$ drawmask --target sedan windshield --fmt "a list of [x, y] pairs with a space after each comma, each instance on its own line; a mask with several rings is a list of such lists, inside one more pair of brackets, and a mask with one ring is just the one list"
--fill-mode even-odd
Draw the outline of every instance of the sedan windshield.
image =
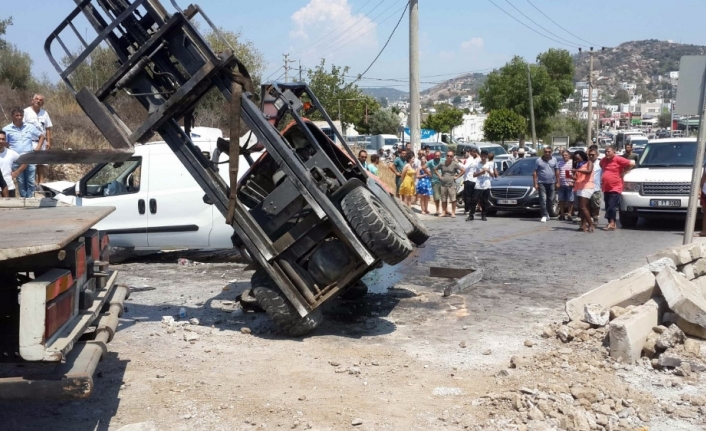
[[648, 143], [643, 152], [639, 165], [641, 167], [693, 167], [696, 154], [697, 143], [692, 141], [690, 142], [685, 142], [653, 143]]
[[529, 159], [521, 159], [516, 162], [502, 174], [503, 177], [516, 176], [532, 176], [536, 163], [536, 158], [531, 158]]

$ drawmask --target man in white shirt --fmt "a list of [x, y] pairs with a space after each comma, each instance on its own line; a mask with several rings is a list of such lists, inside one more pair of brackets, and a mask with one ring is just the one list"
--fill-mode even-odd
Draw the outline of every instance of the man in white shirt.
[[[463, 189], [464, 205], [464, 214], [470, 212], [472, 207], [470, 207], [477, 179], [474, 176], [477, 169], [477, 163], [479, 159], [477, 148], [471, 147], [471, 151], [466, 153], [466, 157], [461, 163], [465, 171], [463, 179], [464, 191]], [[472, 209], [475, 213], [475, 208]]]
[[[488, 160], [488, 150], [482, 150], [480, 154], [480, 159], [477, 163], [476, 172], [473, 174], [476, 179], [476, 183], [471, 204], [471, 208], [475, 208], [479, 201], [481, 202], [481, 215], [483, 221], [487, 221], [487, 211], [490, 205], [489, 200], [492, 175], [494, 171], [494, 163]], [[475, 220], [473, 211], [469, 211], [467, 221]]]
[[16, 197], [16, 192], [14, 182], [15, 177], [27, 168], [26, 164], [19, 166], [17, 170], [13, 172], [12, 168], [14, 163], [19, 157], [18, 153], [8, 148], [8, 144], [6, 138], [6, 133], [0, 130], [0, 173], [2, 177], [7, 185], [8, 193], [7, 197]]
[[[32, 97], [31, 106], [25, 108], [24, 113], [23, 122], [34, 125], [45, 137], [44, 145], [42, 146], [41, 150], [47, 150], [51, 148], [52, 134], [52, 129], [53, 125], [47, 112], [42, 108], [44, 104], [44, 97], [40, 94], [36, 94]], [[36, 169], [37, 184], [44, 182], [47, 165], [37, 164]]]

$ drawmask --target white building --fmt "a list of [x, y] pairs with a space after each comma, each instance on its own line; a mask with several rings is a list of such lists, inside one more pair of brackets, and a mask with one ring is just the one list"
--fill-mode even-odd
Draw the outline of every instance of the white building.
[[648, 115], [659, 115], [662, 111], [662, 103], [652, 102], [647, 103], [641, 103], [639, 111], [643, 116]]
[[483, 131], [484, 123], [486, 119], [486, 115], [479, 115], [467, 114], [463, 116], [463, 124], [453, 130], [453, 136], [456, 138], [462, 137], [467, 142], [476, 142], [484, 140]]
[[628, 91], [628, 92], [635, 91], [637, 87], [637, 85], [633, 83], [622, 82], [620, 85], [621, 89]]

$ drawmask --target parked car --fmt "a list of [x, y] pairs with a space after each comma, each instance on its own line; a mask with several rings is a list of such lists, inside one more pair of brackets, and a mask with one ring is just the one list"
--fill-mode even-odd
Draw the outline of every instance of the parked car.
[[[53, 182], [40, 184], [45, 191], [56, 200], [78, 206], [113, 206], [117, 209], [94, 227], [110, 234], [111, 246], [143, 250], [156, 250], [186, 248], [232, 248], [233, 229], [215, 207], [204, 202], [204, 192], [165, 142], [155, 142], [136, 146], [134, 156], [124, 162], [98, 164], [77, 183], [63, 182]], [[217, 129], [197, 127], [192, 130], [192, 140], [208, 160], [216, 148], [217, 139], [223, 134]], [[240, 166], [247, 167], [249, 163], [248, 159], [258, 159], [262, 149], [248, 154], [241, 153]], [[227, 168], [221, 168], [219, 173], [225, 182], [229, 183]], [[239, 178], [247, 169], [241, 169]], [[221, 159], [227, 160], [227, 156], [222, 154]]]
[[653, 219], [662, 218], [685, 218], [690, 194], [694, 160], [696, 155], [697, 143], [695, 138], [670, 138], [650, 141], [645, 148], [639, 162], [639, 166], [626, 174], [624, 178], [624, 190], [621, 201], [619, 214], [621, 225], [627, 228], [634, 228], [637, 224], [639, 218]]
[[[539, 196], [538, 190], [533, 187], [533, 174], [536, 163], [537, 157], [530, 157], [518, 160], [513, 164], [500, 176], [492, 181], [490, 192], [490, 208], [488, 212], [491, 216], [499, 211], [513, 211], [517, 212], [532, 211], [540, 211]], [[555, 197], [550, 215], [552, 217], [558, 216], [558, 195], [555, 193]]]

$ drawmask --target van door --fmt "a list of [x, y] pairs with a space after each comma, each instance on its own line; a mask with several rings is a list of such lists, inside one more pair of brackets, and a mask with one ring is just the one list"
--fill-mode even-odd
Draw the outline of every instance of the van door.
[[213, 216], [213, 206], [205, 204], [203, 200], [204, 192], [166, 144], [151, 145], [149, 172], [150, 185], [147, 204], [148, 220], [148, 241], [149, 247], [173, 248], [178, 247], [207, 247]]
[[79, 183], [79, 195], [76, 199], [76, 206], [114, 206], [116, 210], [94, 227], [110, 234], [111, 246], [126, 247], [144, 247], [148, 246], [147, 237], [147, 200], [148, 178], [144, 174], [143, 163], [147, 163], [149, 153], [146, 147], [139, 148], [141, 156], [135, 156], [124, 162], [100, 164], [83, 177]]

